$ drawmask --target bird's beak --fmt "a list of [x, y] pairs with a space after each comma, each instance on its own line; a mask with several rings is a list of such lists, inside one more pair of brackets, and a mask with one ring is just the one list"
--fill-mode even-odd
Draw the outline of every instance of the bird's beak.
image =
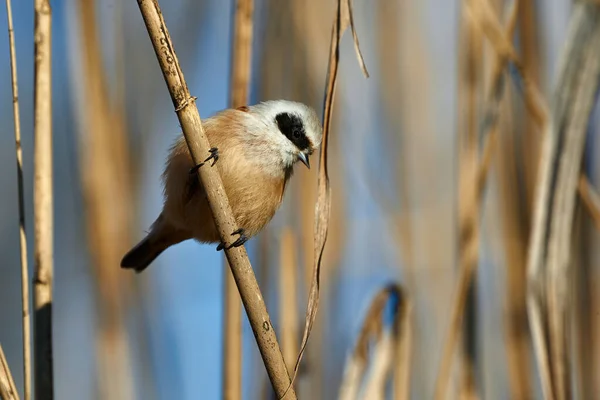
[[309, 170], [310, 168], [309, 156], [306, 154], [302, 152], [301, 151], [298, 155], [298, 159], [304, 163]]

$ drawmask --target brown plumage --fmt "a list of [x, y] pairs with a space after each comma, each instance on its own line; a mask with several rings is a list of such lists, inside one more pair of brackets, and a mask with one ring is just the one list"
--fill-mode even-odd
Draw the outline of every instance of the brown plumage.
[[[227, 109], [202, 122], [210, 145], [218, 149], [218, 159], [213, 166], [218, 169], [236, 221], [247, 237], [255, 236], [272, 218], [282, 202], [287, 181], [291, 177], [293, 166], [298, 159], [308, 165], [308, 156], [319, 146], [321, 138], [321, 127], [314, 110], [300, 103], [278, 100], [262, 103], [241, 109]], [[170, 246], [192, 238], [204, 243], [216, 243], [220, 241], [202, 185], [195, 174], [189, 174], [194, 165], [184, 138], [180, 136], [171, 149], [163, 175], [164, 187], [164, 201], [163, 210], [151, 227], [150, 233], [124, 256], [120, 266], [141, 272], [159, 255]], [[200, 168], [211, 168], [212, 160], [204, 165]]]

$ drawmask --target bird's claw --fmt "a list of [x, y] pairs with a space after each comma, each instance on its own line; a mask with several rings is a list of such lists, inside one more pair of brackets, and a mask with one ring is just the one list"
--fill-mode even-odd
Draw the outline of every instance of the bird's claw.
[[222, 242], [218, 245], [216, 250], [219, 251], [225, 249], [230, 249], [234, 247], [239, 247], [246, 243], [248, 241], [248, 237], [245, 234], [245, 230], [241, 228], [231, 233], [232, 237], [234, 235], [239, 235], [239, 238], [233, 242], [233, 243], [228, 246], [224, 243]]
[[211, 163], [211, 167], [215, 165], [215, 164], [219, 158], [219, 153], [218, 148], [214, 147], [213, 147], [209, 149], [210, 156], [205, 159], [202, 163], [196, 165], [189, 170], [190, 174], [193, 174], [197, 172], [200, 167], [201, 167], [207, 162], [212, 159], [214, 161]]
[[240, 228], [232, 233], [232, 235], [239, 235], [238, 239], [229, 246], [229, 248], [235, 247], [239, 247], [243, 245], [248, 241], [248, 237], [245, 234], [245, 230]]
[[209, 149], [209, 151], [211, 155], [207, 158], [204, 160], [203, 164], [207, 162], [212, 159], [214, 161], [211, 163], [211, 167], [215, 165], [215, 164], [219, 158], [219, 152], [218, 148], [214, 147], [213, 147]]

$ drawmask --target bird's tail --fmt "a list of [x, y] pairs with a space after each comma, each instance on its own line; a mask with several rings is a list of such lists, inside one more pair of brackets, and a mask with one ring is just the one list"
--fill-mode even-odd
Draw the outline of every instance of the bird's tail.
[[164, 251], [169, 247], [186, 239], [186, 238], [169, 225], [161, 214], [154, 223], [150, 232], [146, 237], [125, 254], [120, 264], [122, 268], [133, 269], [138, 273], [144, 270]]

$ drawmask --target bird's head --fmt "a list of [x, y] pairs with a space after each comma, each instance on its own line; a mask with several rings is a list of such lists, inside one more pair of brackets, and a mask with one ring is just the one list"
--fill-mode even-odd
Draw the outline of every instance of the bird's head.
[[255, 113], [274, 129], [269, 129], [270, 139], [278, 144], [284, 164], [290, 168], [295, 162], [300, 161], [310, 168], [310, 155], [320, 146], [322, 138], [322, 126], [314, 109], [302, 103], [285, 100], [274, 100], [262, 102], [249, 108], [250, 112]]

